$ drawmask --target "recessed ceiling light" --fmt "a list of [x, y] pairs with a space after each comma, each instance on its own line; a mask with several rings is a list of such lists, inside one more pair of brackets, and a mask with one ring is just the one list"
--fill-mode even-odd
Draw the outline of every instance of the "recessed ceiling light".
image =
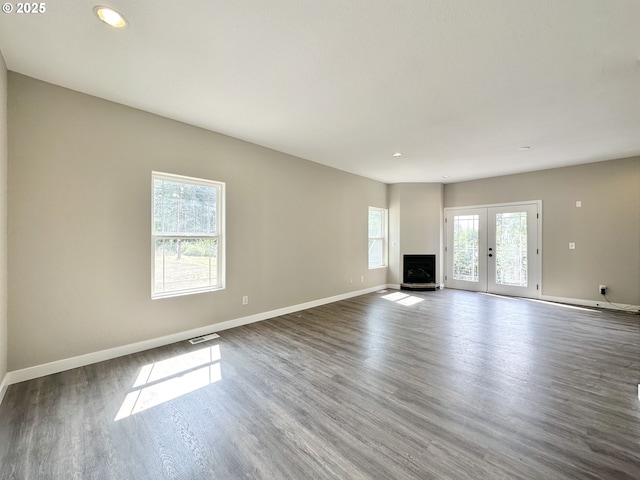
[[397, 152], [392, 155], [394, 157], [399, 157], [403, 155], [401, 152]]
[[95, 6], [93, 10], [100, 20], [114, 28], [118, 29], [122, 29], [127, 26], [127, 22], [123, 15], [116, 11], [108, 7], [102, 6]]
[[532, 147], [528, 146], [523, 146], [518, 148], [518, 151], [525, 151], [530, 149]]

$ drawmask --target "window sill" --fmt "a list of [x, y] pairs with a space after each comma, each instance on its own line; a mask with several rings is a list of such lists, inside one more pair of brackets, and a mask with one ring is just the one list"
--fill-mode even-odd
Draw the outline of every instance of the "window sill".
[[152, 294], [151, 299], [154, 300], [184, 296], [204, 293], [213, 292], [224, 290], [225, 287], [212, 287], [210, 288], [193, 290], [183, 291], [170, 292], [158, 294]]

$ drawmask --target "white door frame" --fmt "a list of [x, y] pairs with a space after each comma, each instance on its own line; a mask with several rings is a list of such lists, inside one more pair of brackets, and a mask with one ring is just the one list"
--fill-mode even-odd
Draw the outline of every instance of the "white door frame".
[[[541, 298], [542, 290], [542, 200], [533, 200], [531, 201], [524, 201], [494, 204], [473, 205], [469, 206], [444, 208], [444, 243], [445, 287], [452, 288], [457, 288], [457, 286], [451, 286], [452, 280], [447, 278], [450, 272], [450, 261], [452, 253], [448, 251], [450, 241], [447, 220], [450, 213], [454, 214], [457, 212], [467, 211], [477, 209], [487, 209], [498, 207], [510, 207], [535, 204], [537, 208], [537, 254], [534, 261], [535, 263], [536, 278], [530, 279], [537, 284], [536, 294], [534, 298]], [[480, 284], [480, 291], [486, 291], [486, 280]], [[480, 249], [480, 255], [484, 255], [486, 251], [486, 247], [483, 251], [481, 244]]]

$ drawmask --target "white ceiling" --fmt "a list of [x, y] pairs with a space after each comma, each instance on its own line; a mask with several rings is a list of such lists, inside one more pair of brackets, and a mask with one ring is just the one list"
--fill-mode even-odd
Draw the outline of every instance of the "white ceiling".
[[[640, 155], [640, 0], [191, 0], [187, 2], [148, 0], [115, 0], [105, 3], [119, 10], [130, 21], [127, 30], [114, 30], [98, 21], [92, 9], [100, 0], [46, 0], [45, 14], [0, 14], [0, 46], [9, 70], [232, 136], [384, 182], [451, 182]], [[398, 150], [404, 154], [398, 159], [390, 156]]]

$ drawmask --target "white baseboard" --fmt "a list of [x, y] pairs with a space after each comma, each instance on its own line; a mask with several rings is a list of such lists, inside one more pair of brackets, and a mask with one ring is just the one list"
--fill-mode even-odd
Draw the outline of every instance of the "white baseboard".
[[8, 372], [0, 385], [0, 404], [2, 395], [9, 385], [45, 376], [103, 361], [186, 340], [213, 332], [217, 332], [244, 325], [335, 302], [374, 292], [388, 287], [386, 285], [378, 286], [312, 301], [296, 305], [226, 321], [174, 334], [125, 345], [52, 362], [14, 371]]
[[606, 301], [596, 301], [563, 297], [559, 297], [546, 295], [541, 295], [539, 299], [547, 301], [580, 306], [609, 309], [619, 311], [624, 311], [634, 313], [640, 312], [640, 306], [627, 304], [613, 303], [609, 303]]
[[8, 374], [6, 374], [2, 379], [0, 382], [0, 404], [1, 404], [9, 385], [8, 380]]

